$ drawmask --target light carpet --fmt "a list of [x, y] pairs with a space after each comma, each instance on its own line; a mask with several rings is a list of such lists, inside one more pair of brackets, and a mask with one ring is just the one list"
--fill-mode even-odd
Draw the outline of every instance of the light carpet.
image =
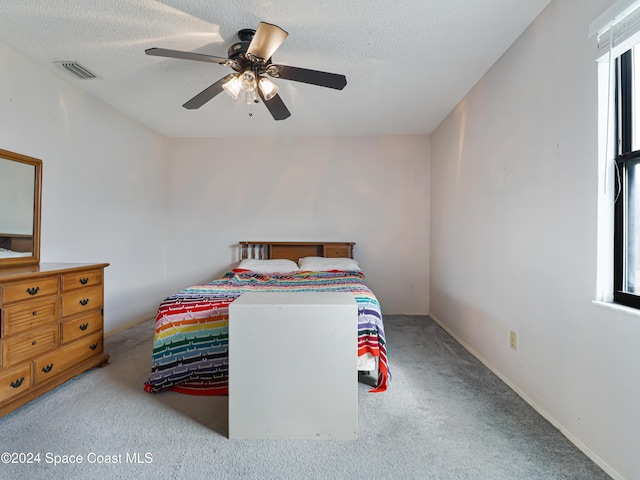
[[[605, 479], [610, 478], [561, 434], [427, 316], [384, 316], [393, 381], [387, 392], [374, 394], [367, 392], [374, 378], [364, 377], [359, 385], [359, 438], [355, 440], [228, 440], [227, 397], [196, 397], [174, 393], [148, 394], [142, 388], [149, 373], [154, 325], [152, 320], [106, 339], [106, 349], [111, 355], [110, 365], [84, 373], [0, 420], [0, 452], [22, 454], [18, 461], [39, 459], [33, 463], [0, 463], [0, 478], [59, 479], [430, 479], [446, 480], [479, 479], [502, 480]], [[275, 375], [277, 367], [266, 362], [256, 375]], [[331, 379], [308, 379], [323, 382]]]

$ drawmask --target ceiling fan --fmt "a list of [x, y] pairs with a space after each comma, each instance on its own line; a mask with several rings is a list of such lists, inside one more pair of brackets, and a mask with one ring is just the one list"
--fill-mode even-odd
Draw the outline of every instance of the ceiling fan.
[[238, 32], [239, 42], [232, 45], [228, 50], [228, 59], [199, 53], [172, 50], [161, 48], [150, 48], [144, 51], [148, 55], [216, 63], [230, 67], [236, 72], [228, 75], [214, 83], [185, 103], [183, 107], [189, 109], [198, 109], [224, 90], [236, 100], [240, 95], [247, 104], [259, 103], [256, 94], [260, 97], [275, 120], [287, 119], [291, 114], [278, 94], [279, 88], [265, 76], [311, 84], [341, 90], [347, 85], [346, 77], [343, 75], [271, 63], [271, 57], [287, 37], [288, 33], [276, 25], [260, 22], [257, 30], [243, 29]]

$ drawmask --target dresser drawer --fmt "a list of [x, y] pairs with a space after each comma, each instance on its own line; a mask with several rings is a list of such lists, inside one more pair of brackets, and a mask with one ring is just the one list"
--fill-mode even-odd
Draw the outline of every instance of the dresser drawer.
[[71, 320], [62, 322], [61, 340], [62, 344], [66, 344], [85, 336], [103, 330], [103, 316], [100, 310], [81, 316], [75, 317]]
[[101, 286], [79, 290], [62, 296], [62, 317], [66, 317], [83, 312], [103, 307], [103, 291]]
[[58, 321], [58, 299], [54, 297], [45, 300], [19, 303], [2, 308], [2, 327], [0, 331], [0, 335], [4, 337], [36, 328], [46, 323]]
[[6, 283], [0, 287], [2, 291], [2, 303], [6, 305], [10, 303], [37, 298], [49, 297], [58, 295], [58, 290], [59, 284], [58, 277], [49, 278], [35, 279], [28, 281], [20, 282]]
[[58, 374], [79, 363], [84, 360], [100, 353], [103, 351], [103, 336], [101, 332], [68, 345], [54, 352], [37, 358], [34, 363], [36, 385], [48, 381]]
[[93, 270], [79, 273], [63, 275], [62, 280], [62, 291], [67, 292], [83, 288], [89, 288], [95, 286], [102, 285], [103, 281], [103, 270], [99, 269], [100, 270]]
[[4, 373], [0, 374], [0, 402], [25, 392], [31, 389], [32, 384], [31, 380], [32, 376], [31, 369], [31, 362], [23, 366]]
[[55, 323], [18, 335], [5, 338], [2, 339], [2, 366], [6, 368], [38, 355], [48, 352], [57, 348], [58, 344], [58, 331], [59, 325]]

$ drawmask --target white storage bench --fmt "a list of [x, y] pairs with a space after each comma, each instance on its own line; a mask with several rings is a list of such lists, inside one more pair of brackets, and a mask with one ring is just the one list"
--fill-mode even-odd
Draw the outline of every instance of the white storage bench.
[[247, 292], [229, 305], [229, 439], [353, 439], [358, 437], [357, 326], [357, 305], [351, 293], [294, 292]]

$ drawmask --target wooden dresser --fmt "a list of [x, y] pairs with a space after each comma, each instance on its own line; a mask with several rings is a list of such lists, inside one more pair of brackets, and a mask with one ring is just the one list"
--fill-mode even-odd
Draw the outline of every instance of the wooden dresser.
[[107, 364], [109, 357], [103, 350], [103, 287], [104, 269], [109, 264], [43, 264], [0, 268], [0, 417], [5, 415], [73, 377], [95, 366]]

